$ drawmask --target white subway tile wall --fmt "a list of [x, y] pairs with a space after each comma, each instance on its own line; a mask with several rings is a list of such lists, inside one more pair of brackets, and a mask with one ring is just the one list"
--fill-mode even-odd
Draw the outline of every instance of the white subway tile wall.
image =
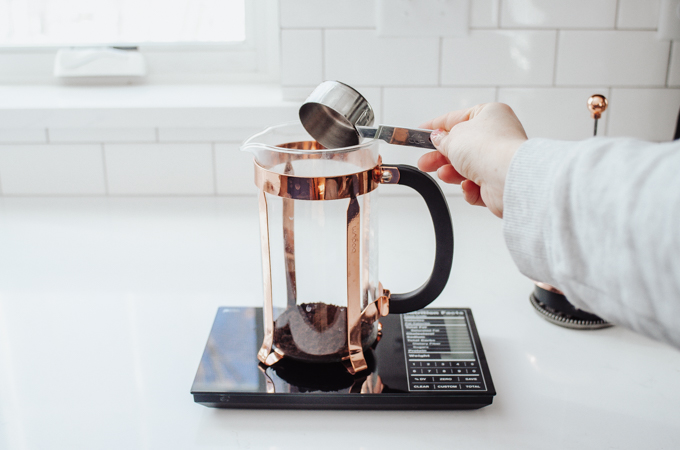
[[467, 38], [457, 38], [443, 39], [441, 70], [441, 84], [446, 86], [459, 85], [477, 85], [494, 86], [521, 85], [552, 85], [553, 79], [555, 45], [557, 31], [551, 30], [472, 30]]
[[280, 20], [281, 28], [355, 28], [360, 27], [375, 28], [375, 2], [371, 0], [344, 0], [340, 1], [330, 0], [279, 0], [280, 6]]
[[671, 46], [671, 56], [669, 64], [667, 83], [667, 86], [672, 87], [680, 87], [680, 43], [673, 43]]
[[471, 0], [470, 17], [470, 28], [495, 28], [498, 26], [500, 17], [499, 12], [499, 6], [500, 0]]
[[603, 84], [611, 86], [641, 86], [660, 87], [665, 85], [669, 58], [669, 41], [659, 41], [654, 31], [594, 31], [568, 30], [559, 32], [556, 71], [556, 84], [576, 86]]
[[203, 142], [241, 142], [258, 132], [262, 131], [262, 128], [253, 127], [249, 128], [239, 128], [225, 127], [221, 128], [215, 127], [196, 128], [184, 127], [177, 127], [173, 128], [167, 127], [162, 127], [158, 129], [158, 138], [159, 142], [176, 142], [180, 143]]
[[214, 160], [212, 144], [203, 143], [183, 144], [104, 144], [108, 189], [111, 195], [215, 195], [214, 168]]
[[40, 128], [20, 128], [0, 128], [0, 143], [47, 143], [47, 130]]
[[254, 183], [253, 160], [251, 153], [240, 151], [239, 145], [235, 143], [219, 143], [214, 145], [215, 157], [215, 169], [216, 189], [217, 195], [240, 195], [257, 194], [257, 189]]
[[285, 85], [302, 85], [317, 84], [323, 81], [323, 32], [320, 30], [282, 30], [281, 35], [281, 82]]
[[661, 0], [619, 0], [619, 5], [617, 19], [617, 28], [624, 29], [656, 29], [659, 17]]
[[495, 101], [496, 95], [496, 88], [432, 88], [384, 88], [384, 123], [389, 124], [416, 127], [428, 120], [446, 113], [452, 110], [468, 108], [480, 103], [486, 103]]
[[0, 145], [0, 189], [3, 195], [106, 195], [105, 171], [101, 144], [77, 145], [32, 145], [17, 144], [13, 145]]
[[613, 28], [615, 23], [616, 15], [617, 0], [570, 0], [566, 1], [544, 0], [502, 0], [501, 26], [507, 28]]
[[[195, 106], [196, 114], [177, 111], [173, 107], [146, 109], [122, 105], [126, 112], [89, 105], [64, 110], [37, 123], [30, 104], [10, 109], [0, 106], [0, 195], [253, 195], [251, 156], [237, 150], [241, 141], [270, 124], [295, 119], [297, 106], [321, 80], [338, 79], [355, 87], [367, 97], [375, 110], [377, 123], [414, 126], [449, 111], [484, 102], [501, 101], [512, 105], [531, 138], [582, 139], [592, 136], [593, 122], [586, 107], [587, 98], [596, 92], [608, 96], [611, 104], [599, 124], [599, 135], [626, 136], [655, 141], [672, 140], [680, 102], [680, 44], [658, 40], [656, 33], [661, 0], [470, 0], [470, 33], [462, 38], [377, 37], [375, 0], [279, 0], [280, 22], [281, 93], [285, 103], [263, 90], [252, 101], [226, 111], [218, 107], [223, 100]], [[423, 151], [384, 145], [383, 158], [392, 163], [415, 163]], [[460, 192], [459, 186], [443, 186], [447, 194]], [[123, 99], [137, 95], [130, 90], [121, 93]], [[396, 188], [389, 193], [405, 194], [408, 190]]]
[[[578, 140], [592, 137], [594, 129], [594, 123], [584, 105], [584, 100], [596, 93], [610, 98], [609, 88], [593, 86], [585, 88], [503, 88], [499, 90], [498, 101], [511, 105], [517, 116], [521, 118], [528, 136], [568, 140]], [[606, 123], [606, 112], [604, 118], [598, 122], [598, 135], [605, 135], [607, 130]]]
[[89, 142], [93, 143], [116, 142], [152, 142], [156, 141], [156, 129], [151, 127], [143, 128], [91, 128], [82, 127], [78, 128], [49, 128], [49, 142], [54, 143]]
[[657, 140], [659, 136], [669, 136], [664, 140], [671, 140], [678, 115], [678, 105], [680, 105], [680, 89], [640, 89], [612, 88], [611, 95], [611, 102], [622, 106], [611, 110], [609, 121], [609, 135], [616, 136], [631, 136], [645, 140]]
[[360, 30], [326, 29], [324, 33], [324, 78], [329, 79], [337, 79], [352, 85], [379, 85], [383, 86], [414, 85], [427, 85], [436, 86], [438, 82], [438, 70], [431, 70], [439, 65], [439, 37], [402, 37], [382, 38], [377, 36], [375, 30]]

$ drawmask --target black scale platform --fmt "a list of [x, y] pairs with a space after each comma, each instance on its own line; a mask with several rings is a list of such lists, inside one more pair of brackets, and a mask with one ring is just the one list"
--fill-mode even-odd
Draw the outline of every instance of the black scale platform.
[[383, 332], [381, 341], [366, 353], [369, 369], [354, 376], [349, 375], [341, 364], [308, 364], [285, 359], [271, 367], [262, 366], [255, 357], [263, 337], [262, 308], [248, 308], [220, 307], [218, 311], [191, 390], [196, 402], [207, 406], [225, 408], [318, 409], [476, 409], [491, 404], [495, 391], [470, 308], [425, 309], [404, 315], [390, 315], [381, 319]]

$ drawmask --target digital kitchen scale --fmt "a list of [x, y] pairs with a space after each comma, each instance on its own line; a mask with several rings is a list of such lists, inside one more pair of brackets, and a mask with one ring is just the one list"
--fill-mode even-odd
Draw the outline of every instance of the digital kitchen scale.
[[402, 315], [394, 314], [381, 318], [382, 336], [379, 342], [365, 352], [369, 368], [352, 377], [341, 363], [329, 364], [304, 363], [285, 358], [271, 367], [260, 364], [256, 356], [263, 337], [262, 308], [220, 307], [218, 311], [191, 390], [195, 401], [206, 406], [224, 408], [279, 409], [476, 409], [491, 404], [496, 393], [470, 309], [466, 308], [425, 309]]

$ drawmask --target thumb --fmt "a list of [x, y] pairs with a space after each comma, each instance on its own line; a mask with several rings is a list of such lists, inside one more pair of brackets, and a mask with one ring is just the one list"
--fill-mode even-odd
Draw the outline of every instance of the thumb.
[[447, 150], [447, 146], [449, 135], [449, 133], [442, 129], [436, 129], [431, 133], [430, 138], [431, 141], [437, 150], [443, 155], [448, 157]]

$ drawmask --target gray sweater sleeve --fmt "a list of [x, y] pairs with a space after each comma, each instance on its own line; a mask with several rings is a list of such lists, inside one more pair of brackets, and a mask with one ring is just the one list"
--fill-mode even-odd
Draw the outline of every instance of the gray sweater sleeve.
[[504, 196], [504, 234], [511, 255], [522, 273], [532, 279], [548, 283], [562, 290], [572, 304], [579, 308], [592, 312], [613, 323], [625, 326], [680, 348], [680, 142], [658, 144], [625, 139], [593, 138], [585, 141], [573, 142], [532, 139], [523, 144], [514, 156], [506, 181]]

